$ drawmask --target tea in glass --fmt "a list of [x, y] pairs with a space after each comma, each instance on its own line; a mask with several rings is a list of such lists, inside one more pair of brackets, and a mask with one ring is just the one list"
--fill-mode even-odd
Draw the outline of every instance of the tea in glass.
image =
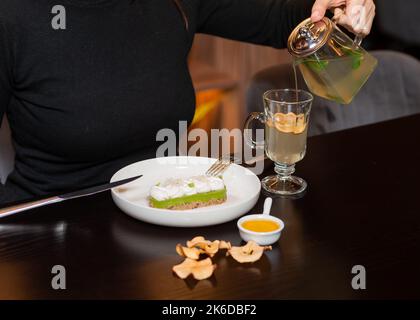
[[284, 114], [282, 113], [276, 113], [272, 119], [267, 120], [265, 127], [265, 139], [266, 143], [265, 147], [266, 155], [275, 162], [291, 165], [299, 161], [304, 157], [306, 150], [307, 127], [303, 113], [297, 116], [293, 113]]

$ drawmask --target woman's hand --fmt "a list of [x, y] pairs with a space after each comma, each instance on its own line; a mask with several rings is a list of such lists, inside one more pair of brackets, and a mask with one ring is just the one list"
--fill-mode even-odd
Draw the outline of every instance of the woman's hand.
[[351, 32], [358, 35], [367, 36], [370, 32], [375, 14], [375, 5], [373, 0], [316, 0], [312, 10], [312, 14], [311, 17], [312, 21], [316, 22], [322, 19], [329, 8], [334, 14], [333, 20], [337, 23], [343, 26]]

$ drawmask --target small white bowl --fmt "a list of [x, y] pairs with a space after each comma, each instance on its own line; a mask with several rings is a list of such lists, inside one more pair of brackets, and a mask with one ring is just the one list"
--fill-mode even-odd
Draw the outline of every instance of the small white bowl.
[[[271, 208], [272, 200], [271, 198], [267, 198], [264, 205], [264, 214], [258, 214], [248, 215], [243, 217], [238, 220], [237, 224], [241, 238], [247, 242], [251, 240], [255, 241], [258, 245], [268, 245], [276, 243], [279, 239], [281, 235], [281, 231], [284, 229], [285, 225], [281, 219], [274, 217], [269, 214]], [[267, 220], [272, 221], [279, 225], [279, 229], [269, 232], [259, 232], [251, 231], [246, 229], [241, 225], [245, 222], [251, 220]]]

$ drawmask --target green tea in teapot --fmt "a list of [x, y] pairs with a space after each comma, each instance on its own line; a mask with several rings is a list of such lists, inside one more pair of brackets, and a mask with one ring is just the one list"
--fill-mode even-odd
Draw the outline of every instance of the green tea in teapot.
[[316, 95], [343, 104], [349, 104], [357, 93], [363, 86], [368, 79], [373, 70], [376, 65], [376, 60], [373, 56], [366, 54], [359, 50], [348, 49], [345, 56], [322, 60], [308, 59], [301, 63], [294, 62], [299, 68], [307, 84], [310, 91]]
[[360, 46], [360, 42], [353, 41], [344, 33], [328, 18], [325, 18], [319, 22], [313, 23], [308, 19], [299, 24], [289, 37], [288, 46], [289, 51], [294, 57], [295, 78], [297, 65], [310, 91], [316, 95], [343, 104], [349, 104], [370, 77], [377, 65], [377, 60]]

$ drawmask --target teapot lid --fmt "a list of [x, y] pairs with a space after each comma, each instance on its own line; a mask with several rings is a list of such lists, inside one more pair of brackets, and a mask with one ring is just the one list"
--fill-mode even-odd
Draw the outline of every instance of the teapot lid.
[[329, 18], [325, 17], [323, 19], [315, 23], [309, 18], [300, 23], [292, 32], [289, 37], [288, 42], [288, 49], [291, 54], [296, 57], [305, 57], [312, 54], [322, 47], [326, 43], [333, 28], [333, 23]]

